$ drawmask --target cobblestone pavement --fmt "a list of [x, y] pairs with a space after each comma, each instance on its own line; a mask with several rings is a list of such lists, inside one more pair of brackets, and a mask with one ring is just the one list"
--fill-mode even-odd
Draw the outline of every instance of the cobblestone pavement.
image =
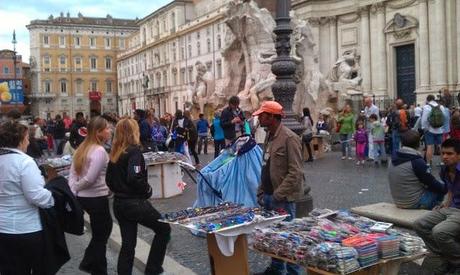
[[[372, 162], [368, 162], [363, 166], [356, 166], [355, 161], [349, 160], [341, 160], [338, 152], [327, 153], [322, 159], [316, 160], [312, 163], [304, 163], [304, 169], [307, 182], [312, 188], [311, 193], [313, 197], [314, 207], [335, 209], [346, 208], [378, 202], [391, 202], [391, 198], [387, 180], [387, 170], [386, 166], [375, 167]], [[198, 274], [210, 274], [209, 262], [207, 252], [206, 240], [191, 235], [189, 231], [173, 226], [172, 231], [172, 237], [167, 254], [183, 265], [191, 269]], [[196, 196], [196, 186], [190, 179], [184, 178], [188, 184], [185, 191], [182, 195], [172, 198], [153, 201], [153, 205], [161, 212], [173, 211], [192, 206]], [[270, 259], [257, 253], [250, 251], [249, 256], [250, 267], [252, 272], [261, 272], [269, 263]], [[400, 274], [423, 274], [422, 268], [413, 263], [402, 265]], [[138, 236], [150, 243], [153, 237], [152, 231], [141, 227]], [[207, 156], [199, 155], [205, 165], [213, 156], [209, 154]]]
[[[78, 236], [66, 234], [66, 240], [69, 250], [71, 258], [59, 271], [57, 274], [66, 275], [82, 275], [87, 273], [80, 271], [78, 267], [83, 257], [84, 251], [88, 245], [91, 237], [90, 232], [86, 232], [83, 236]], [[118, 256], [118, 251], [108, 248], [106, 253], [107, 257], [108, 274], [113, 275], [117, 274], [116, 269], [117, 262]], [[144, 274], [133, 267], [133, 275], [139, 275]]]

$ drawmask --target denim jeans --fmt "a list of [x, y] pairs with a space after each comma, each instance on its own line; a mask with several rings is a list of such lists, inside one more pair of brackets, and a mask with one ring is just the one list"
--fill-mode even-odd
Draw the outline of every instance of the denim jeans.
[[342, 151], [342, 156], [344, 157], [349, 156], [347, 157], [351, 157], [351, 148], [350, 143], [349, 143], [351, 138], [351, 134], [340, 134], [340, 138]]
[[92, 237], [90, 242], [85, 251], [81, 266], [92, 271], [92, 274], [107, 274], [106, 246], [112, 230], [112, 217], [109, 208], [109, 202], [107, 196], [101, 197], [76, 197], [84, 210], [89, 214]]
[[395, 130], [393, 130], [392, 133], [392, 158], [396, 158], [396, 154], [400, 147], [400, 135], [399, 131]]
[[207, 154], [208, 138], [207, 136], [199, 136], [198, 145], [198, 154], [201, 154], [201, 149], [203, 148], [204, 155], [205, 154]]
[[135, 254], [135, 250], [137, 237], [137, 228], [139, 224], [151, 229], [155, 232], [155, 236], [152, 242], [145, 269], [145, 274], [153, 275], [163, 273], [162, 267], [166, 252], [167, 245], [170, 239], [170, 235], [171, 229], [169, 225], [158, 221], [162, 216], [151, 204], [148, 200], [142, 199], [125, 199], [115, 198], [113, 206], [115, 216], [119, 223], [121, 233], [122, 243], [118, 260], [117, 272], [121, 275], [128, 275], [132, 274], [133, 262]]
[[443, 200], [444, 196], [443, 194], [436, 193], [426, 190], [420, 199], [415, 208], [418, 209], [422, 209], [431, 210], [436, 206], [440, 204]]
[[[290, 216], [285, 219], [287, 221], [291, 221], [295, 216], [296, 209], [295, 208], [295, 202], [291, 202], [283, 201], [284, 202], [276, 201], [273, 197], [273, 195], [264, 194], [264, 207], [269, 210], [277, 209], [281, 208], [285, 210]], [[283, 274], [285, 269], [287, 272], [287, 274], [294, 275], [298, 274], [302, 274], [302, 268], [299, 266], [291, 263], [287, 263], [278, 259], [272, 258], [271, 266], [270, 266], [273, 271]]]
[[377, 162], [381, 162], [381, 161], [386, 159], [385, 145], [384, 141], [380, 141], [378, 142], [374, 141], [373, 149], [374, 151], [373, 156], [374, 154], [374, 161]]

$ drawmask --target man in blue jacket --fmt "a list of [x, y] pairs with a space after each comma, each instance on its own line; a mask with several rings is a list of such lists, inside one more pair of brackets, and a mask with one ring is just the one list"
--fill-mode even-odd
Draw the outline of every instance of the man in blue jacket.
[[417, 131], [409, 130], [401, 135], [402, 148], [398, 150], [390, 165], [388, 175], [390, 186], [391, 195], [397, 207], [409, 209], [426, 209], [430, 210], [440, 204], [447, 191], [446, 185], [438, 180], [432, 175], [429, 167], [418, 150], [420, 142], [420, 137]]

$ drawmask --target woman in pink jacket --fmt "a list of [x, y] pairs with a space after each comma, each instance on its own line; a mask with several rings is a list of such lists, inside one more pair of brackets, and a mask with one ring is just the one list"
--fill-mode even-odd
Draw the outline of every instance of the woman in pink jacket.
[[107, 121], [101, 117], [96, 117], [92, 119], [87, 127], [88, 132], [86, 138], [79, 146], [74, 155], [69, 180], [69, 185], [83, 208], [89, 215], [92, 234], [91, 240], [86, 250], [82, 261], [79, 266], [80, 270], [93, 274], [107, 274], [106, 245], [112, 229], [112, 218], [109, 209], [109, 203], [108, 199], [109, 191], [105, 181], [106, 168], [109, 160], [108, 155], [103, 146], [111, 137], [111, 129]]

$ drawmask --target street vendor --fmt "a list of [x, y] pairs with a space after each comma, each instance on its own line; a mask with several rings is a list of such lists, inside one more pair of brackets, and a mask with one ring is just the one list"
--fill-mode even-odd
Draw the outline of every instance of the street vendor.
[[[263, 203], [265, 208], [270, 209], [284, 209], [290, 216], [287, 220], [292, 220], [295, 216], [295, 200], [300, 197], [303, 180], [302, 157], [301, 155], [302, 149], [300, 137], [282, 124], [283, 108], [278, 102], [272, 101], [265, 101], [257, 111], [252, 116], [259, 116], [260, 126], [266, 127], [268, 134], [264, 146], [264, 152], [263, 156], [264, 164], [262, 169], [261, 182], [258, 193], [263, 195]], [[286, 269], [288, 274], [301, 274], [301, 269], [298, 265], [287, 263], [277, 259], [272, 258], [272, 263], [265, 271], [258, 274], [283, 274]]]
[[440, 256], [442, 261], [440, 265], [436, 267], [432, 274], [460, 274], [460, 243], [459, 239], [460, 231], [460, 154], [460, 141], [453, 139], [446, 139], [441, 146], [441, 150], [442, 160], [445, 166], [442, 168], [441, 175], [442, 180], [447, 184], [449, 190], [445, 200], [439, 207], [415, 221], [414, 228], [417, 233], [424, 241], [427, 247], [434, 253]]

